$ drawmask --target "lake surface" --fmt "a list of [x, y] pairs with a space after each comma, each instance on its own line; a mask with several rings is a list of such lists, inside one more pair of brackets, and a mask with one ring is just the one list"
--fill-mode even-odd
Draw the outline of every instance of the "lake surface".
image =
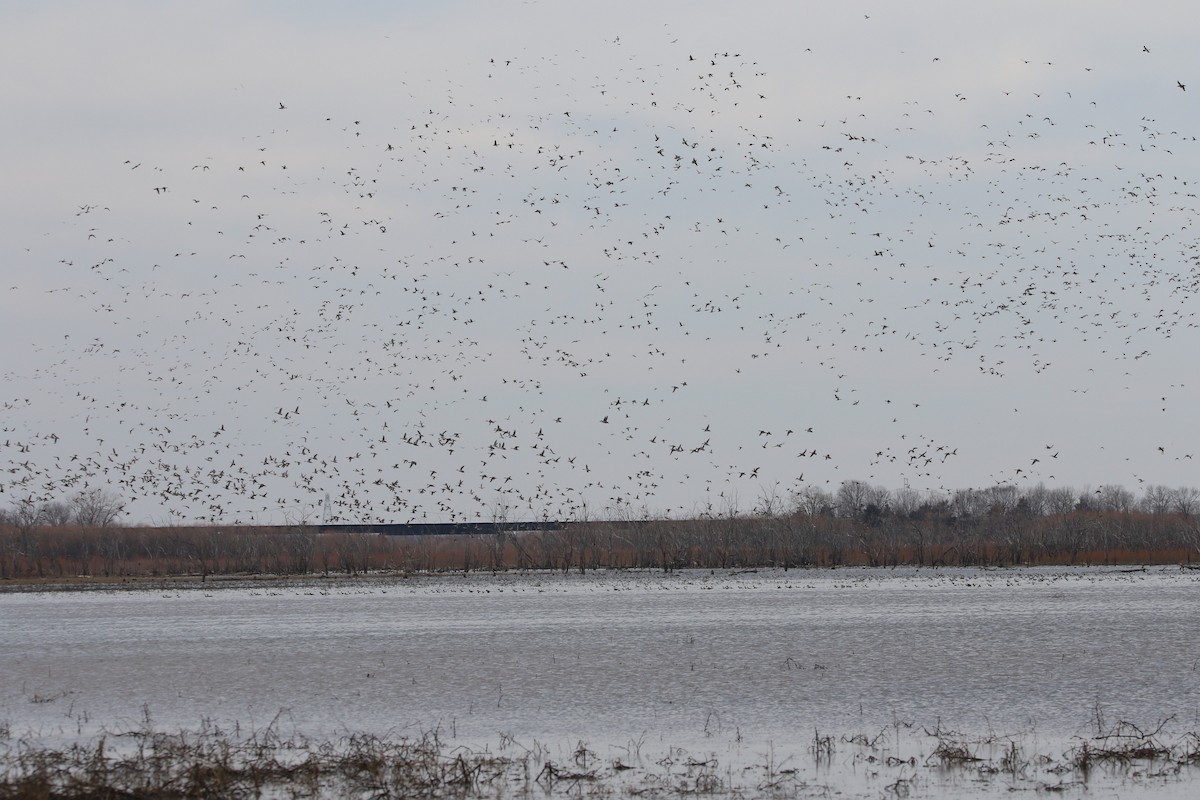
[[[1089, 772], [1062, 770], [1068, 751], [1127, 721], [1173, 744], [1200, 728], [1200, 574], [1172, 568], [1133, 572], [1094, 569], [944, 570], [870, 570], [492, 575], [319, 581], [153, 589], [0, 594], [0, 722], [16, 737], [59, 743], [138, 728], [261, 730], [271, 725], [289, 735], [331, 740], [355, 731], [406, 737], [436, 730], [446, 741], [474, 748], [528, 747], [563, 759], [584, 743], [599, 759], [675, 764], [672, 754], [721, 765], [725, 782], [768, 793], [772, 785], [754, 770], [785, 769], [793, 795], [838, 791], [844, 796], [1003, 796], [1011, 789], [1052, 789], [1098, 797], [1185, 797], [1200, 789], [1200, 775], [1149, 763]], [[934, 733], [964, 745], [984, 760], [943, 770]], [[1015, 744], [1027, 768], [987, 772]]]

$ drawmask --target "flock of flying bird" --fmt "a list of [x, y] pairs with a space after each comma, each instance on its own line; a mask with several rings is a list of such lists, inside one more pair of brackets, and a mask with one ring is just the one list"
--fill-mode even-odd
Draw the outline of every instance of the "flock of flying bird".
[[[869, 86], [841, 98], [817, 119], [777, 90], [770, 67], [741, 52], [687, 52], [676, 42], [649, 57], [610, 41], [611, 60], [559, 59], [528, 52], [479, 57], [468, 86], [437, 81], [346, 119], [283, 97], [258, 133], [214, 142], [207, 154], [130, 158], [113, 166], [112, 196], [88, 198], [50, 240], [25, 254], [54, 284], [48, 289], [12, 286], [32, 303], [51, 298], [71, 327], [44, 336], [28, 362], [7, 368], [0, 489], [10, 501], [59, 499], [83, 488], [108, 487], [144, 522], [318, 520], [327, 493], [337, 522], [388, 522], [728, 512], [782, 492], [859, 477], [952, 489], [968, 449], [993, 482], [1056, 481], [1070, 455], [1036, 419], [1073, 420], [1091, 392], [1148, 394], [1173, 414], [1192, 391], [1186, 366], [1171, 385], [1138, 386], [1140, 362], [1173, 357], [1196, 341], [1200, 253], [1192, 236], [1198, 176], [1172, 166], [1200, 164], [1194, 133], [1101, 93], [1092, 67], [1026, 62], [1020, 90], [870, 99]], [[1178, 467], [1192, 457], [1183, 438], [1145, 446]], [[988, 454], [966, 430], [1010, 427], [994, 440], [1017, 445]], [[1182, 103], [1191, 96], [1173, 75], [1168, 83]]]

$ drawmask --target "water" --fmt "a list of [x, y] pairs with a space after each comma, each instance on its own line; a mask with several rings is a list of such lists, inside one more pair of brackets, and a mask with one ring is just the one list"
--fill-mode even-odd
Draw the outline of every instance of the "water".
[[[169, 730], [211, 724], [257, 730], [272, 724], [291, 734], [328, 740], [356, 730], [393, 736], [436, 730], [450, 741], [482, 749], [508, 740], [564, 754], [583, 742], [602, 757], [655, 758], [676, 748], [720, 758], [731, 778], [768, 758], [796, 769], [796, 782], [877, 797], [896, 776], [918, 778], [903, 790], [941, 797], [1050, 786], [1054, 780], [1095, 797], [1129, 790], [1129, 770], [1088, 777], [1031, 771], [1025, 787], [924, 768], [938, 742], [926, 732], [940, 730], [1000, 758], [985, 743], [1017, 742], [1027, 757], [1046, 753], [1060, 763], [1064, 752], [1122, 720], [1152, 731], [1165, 720], [1164, 738], [1200, 730], [1200, 648], [1195, 641], [1200, 575], [1175, 569], [1123, 572], [1090, 569], [960, 570], [843, 570], [785, 572], [488, 575], [156, 589], [0, 594], [0, 719], [18, 734], [55, 742], [146, 726]], [[1147, 766], [1134, 785], [1141, 795], [1186, 797], [1191, 776], [1158, 776]], [[833, 736], [835, 756], [819, 769], [811, 752], [816, 736]], [[916, 765], [875, 766], [889, 756]], [[853, 745], [884, 734], [875, 749]]]

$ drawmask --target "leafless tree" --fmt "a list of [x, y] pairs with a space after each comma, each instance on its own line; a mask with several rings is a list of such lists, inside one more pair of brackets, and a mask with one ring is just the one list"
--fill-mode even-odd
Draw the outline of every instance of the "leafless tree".
[[1096, 507], [1102, 511], [1108, 511], [1127, 512], [1133, 509], [1135, 502], [1134, 494], [1122, 486], [1114, 484], [1105, 484], [1096, 491]]
[[988, 508], [986, 496], [977, 489], [959, 489], [953, 493], [950, 503], [951, 510], [955, 516], [964, 519], [971, 519], [981, 516]]
[[1058, 515], [1067, 514], [1076, 509], [1075, 491], [1069, 487], [1060, 487], [1047, 490], [1045, 495], [1046, 509], [1045, 513]]
[[33, 498], [24, 498], [22, 499], [14, 500], [8, 513], [8, 521], [22, 533], [26, 533], [32, 528], [40, 524], [42, 520], [42, 507]]
[[74, 512], [72, 506], [67, 503], [60, 501], [49, 501], [42, 504], [40, 511], [42, 524], [59, 527], [67, 525], [71, 523], [74, 516]]
[[761, 487], [758, 499], [753, 509], [755, 515], [768, 519], [777, 517], [784, 512], [784, 503], [776, 484], [769, 487], [765, 486]]
[[839, 516], [852, 518], [860, 516], [870, 501], [872, 487], [864, 481], [858, 480], [846, 480], [839, 486], [835, 500], [836, 509]]
[[979, 491], [979, 501], [984, 510], [991, 513], [1007, 514], [1012, 512], [1017, 508], [1020, 498], [1020, 492], [1016, 486], [1009, 484], [1003, 484], [990, 487]]
[[1144, 491], [1140, 503], [1142, 510], [1155, 515], [1167, 514], [1171, 509], [1175, 491], [1164, 485], [1149, 485]]
[[507, 528], [511, 510], [509, 504], [503, 500], [497, 500], [492, 511], [492, 522], [495, 527], [495, 531], [489, 543], [493, 571], [502, 568], [504, 555], [507, 543], [510, 538], [514, 538]]
[[892, 499], [892, 494], [890, 490], [882, 486], [869, 486], [865, 494], [866, 506], [874, 506], [878, 511], [882, 512], [887, 510], [891, 507]]
[[1027, 489], [1022, 493], [1022, 499], [1026, 508], [1030, 514], [1037, 516], [1043, 516], [1051, 513], [1049, 509], [1050, 504], [1049, 491], [1042, 482], [1035, 486]]
[[793, 491], [792, 496], [793, 505], [796, 511], [812, 517], [829, 512], [833, 508], [834, 498], [827, 492], [815, 486], [807, 486], [797, 491]]
[[909, 517], [918, 510], [924, 501], [922, 493], [910, 487], [906, 486], [892, 493], [892, 504], [895, 511], [902, 516]]
[[71, 510], [75, 522], [82, 527], [91, 528], [104, 528], [113, 525], [124, 512], [124, 503], [111, 491], [99, 487], [79, 492], [70, 501]]
[[1173, 502], [1173, 510], [1178, 513], [1190, 516], [1196, 514], [1200, 509], [1200, 491], [1192, 487], [1181, 487], [1175, 491]]
[[[14, 500], [6, 516], [7, 521], [15, 531], [16, 535], [7, 541], [5, 559], [11, 562], [11, 574], [17, 574], [17, 563], [19, 559], [28, 564], [36, 564], [40, 575], [41, 570], [40, 547], [40, 536], [35, 529], [41, 519], [40, 507], [32, 497]], [[10, 574], [6, 565], [5, 574]]]

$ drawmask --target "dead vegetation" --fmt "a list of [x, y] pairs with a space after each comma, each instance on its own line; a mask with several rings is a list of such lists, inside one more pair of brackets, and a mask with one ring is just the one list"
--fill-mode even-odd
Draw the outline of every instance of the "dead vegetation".
[[442, 797], [477, 793], [490, 786], [509, 783], [512, 771], [521, 767], [519, 760], [447, 747], [434, 733], [392, 740], [358, 733], [333, 742], [315, 743], [296, 738], [282, 739], [271, 730], [239, 740], [212, 729], [195, 733], [167, 734], [147, 731], [98, 737], [94, 742], [55, 749], [20, 740], [0, 755], [0, 797], [15, 800], [29, 798], [255, 798], [274, 793], [295, 797], [354, 796], [391, 797], [415, 796]]
[[[1056, 794], [1073, 788], [1086, 788], [1098, 779], [1125, 784], [1152, 779], [1186, 782], [1195, 779], [1194, 767], [1200, 763], [1200, 735], [1195, 732], [1172, 733], [1173, 715], [1148, 728], [1123, 721], [1106, 728], [1098, 711], [1095, 718], [1100, 727], [1095, 734], [1065, 748], [1030, 749], [1033, 736], [994, 733], [982, 736], [970, 736], [941, 728], [941, 722], [933, 729], [923, 728], [925, 741], [931, 743], [921, 760], [901, 753], [900, 729], [884, 730], [875, 735], [842, 736], [841, 742], [858, 746], [853, 758], [875, 766], [895, 768], [896, 781], [885, 788], [890, 792], [904, 797], [917, 782], [928, 782], [938, 775], [954, 780], [953, 776], [970, 775], [982, 785], [999, 780], [1010, 792], [1022, 789]], [[818, 761], [823, 756], [813, 751]]]
[[1108, 511], [1075, 511], [1037, 516], [1017, 509], [964, 518], [939, 507], [901, 516], [843, 517], [824, 510], [774, 515], [732, 513], [693, 519], [620, 519], [572, 523], [559, 530], [507, 532], [499, 534], [395, 536], [343, 531], [322, 531], [312, 526], [137, 527], [17, 526], [0, 522], [0, 579], [4, 584], [106, 582], [128, 580], [196, 578], [207, 580], [224, 576], [360, 575], [374, 572], [419, 573], [525, 570], [657, 569], [667, 571], [690, 568], [747, 570], [765, 567], [897, 566], [992, 566], [1089, 564], [1117, 565], [1176, 564], [1189, 567], [1200, 546], [1200, 531], [1191, 515]]
[[999, 779], [1004, 787], [1054, 793], [1087, 786], [1099, 779], [1132, 782], [1149, 779], [1191, 780], [1190, 768], [1200, 762], [1200, 733], [1170, 734], [1171, 717], [1150, 729], [1122, 721], [1060, 754], [1025, 755], [1028, 741], [1019, 736], [967, 737], [939, 727], [923, 731], [900, 723], [870, 734], [832, 736], [813, 731], [808, 761], [777, 757], [774, 746], [739, 766], [724, 762], [714, 753], [699, 754], [673, 746], [660, 756], [643, 757], [641, 740], [632, 741], [619, 756], [602, 757], [582, 742], [557, 754], [536, 742], [527, 747], [510, 736], [502, 736], [496, 749], [470, 749], [447, 741], [436, 731], [398, 738], [357, 732], [329, 742], [282, 735], [274, 723], [265, 730], [247, 735], [231, 734], [210, 723], [195, 731], [165, 733], [153, 730], [147, 713], [145, 726], [132, 732], [106, 734], [57, 748], [30, 738], [11, 739], [7, 725], [0, 730], [0, 800], [81, 800], [85, 798], [255, 798], [392, 797], [469, 798], [619, 796], [794, 797], [831, 792], [837, 775], [855, 776], [861, 790], [903, 797], [922, 787], [953, 786], [966, 774], [982, 786]]
[[670, 748], [664, 757], [645, 763], [637, 751], [640, 743], [626, 750], [630, 764], [619, 758], [603, 759], [582, 743], [561, 759], [550, 759], [548, 750], [535, 743], [531, 748], [503, 735], [497, 751], [475, 750], [445, 742], [437, 732], [395, 739], [367, 734], [352, 734], [329, 743], [278, 735], [273, 726], [264, 732], [244, 737], [232, 736], [211, 725], [200, 731], [169, 734], [145, 730], [103, 736], [57, 748], [27, 739], [0, 743], [0, 800], [83, 800], [87, 798], [164, 798], [172, 800], [279, 797], [298, 798], [352, 797], [373, 798], [500, 798], [514, 796], [563, 797], [625, 795], [631, 796], [690, 795], [741, 797], [749, 786], [767, 786], [784, 791], [797, 786], [797, 770], [780, 767], [769, 757], [741, 782], [711, 754], [699, 758], [680, 748]]
[[1152, 728], [1144, 728], [1127, 721], [1120, 721], [1106, 730], [1102, 725], [1102, 718], [1097, 714], [1098, 728], [1096, 735], [1083, 741], [1067, 754], [1073, 766], [1085, 772], [1098, 765], [1129, 765], [1135, 762], [1180, 766], [1200, 763], [1200, 733], [1188, 732], [1178, 736], [1171, 736], [1168, 729], [1175, 716], [1165, 718]]

